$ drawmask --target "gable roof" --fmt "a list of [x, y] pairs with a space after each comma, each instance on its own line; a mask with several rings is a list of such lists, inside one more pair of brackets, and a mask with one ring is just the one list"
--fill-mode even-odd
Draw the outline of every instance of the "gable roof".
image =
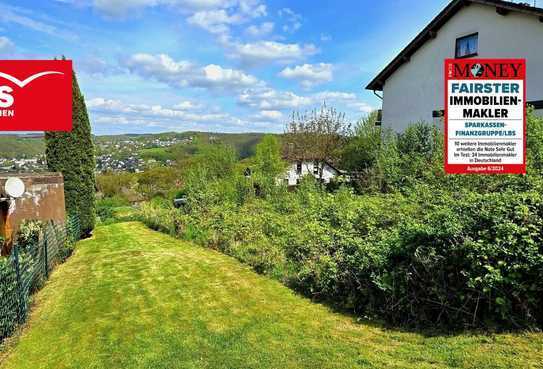
[[401, 52], [365, 87], [369, 90], [382, 91], [385, 82], [403, 63], [408, 62], [411, 56], [425, 43], [429, 40], [435, 38], [439, 29], [460, 10], [465, 6], [468, 6], [473, 3], [496, 7], [496, 11], [500, 14], [504, 15], [511, 11], [514, 11], [530, 15], [537, 16], [543, 23], [543, 9], [524, 4], [512, 3], [508, 1], [496, 0], [453, 0], [449, 5], [438, 14]]
[[289, 164], [294, 164], [298, 162], [311, 162], [318, 161], [323, 163], [331, 168], [339, 174], [343, 174], [345, 170], [340, 169], [334, 164], [330, 161], [329, 160], [309, 159], [289, 159], [284, 157], [283, 159], [289, 162], [291, 163]]

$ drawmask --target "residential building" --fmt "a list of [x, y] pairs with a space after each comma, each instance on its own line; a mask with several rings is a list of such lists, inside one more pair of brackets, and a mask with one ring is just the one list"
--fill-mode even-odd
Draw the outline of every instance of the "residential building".
[[283, 179], [288, 186], [294, 186], [298, 185], [303, 177], [307, 175], [311, 175], [317, 179], [322, 179], [323, 183], [327, 184], [342, 174], [342, 172], [331, 164], [327, 162], [322, 162], [310, 160], [299, 160], [291, 163], [288, 168]]
[[454, 0], [430, 22], [428, 26], [419, 34], [365, 87], [377, 94], [383, 94], [381, 126], [402, 132], [409, 124], [420, 121], [440, 123], [444, 107], [444, 59], [451, 58], [524, 58], [527, 63], [527, 101], [536, 108], [536, 114], [543, 115], [543, 9], [524, 4], [520, 4], [498, 0]]

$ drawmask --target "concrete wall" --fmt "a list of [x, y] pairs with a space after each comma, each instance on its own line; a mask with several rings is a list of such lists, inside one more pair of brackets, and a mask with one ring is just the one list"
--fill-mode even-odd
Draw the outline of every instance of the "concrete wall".
[[8, 242], [8, 248], [10, 243], [15, 238], [17, 230], [22, 221], [27, 220], [52, 220], [58, 223], [64, 223], [66, 216], [65, 208], [64, 185], [63, 176], [59, 173], [19, 174], [0, 174], [0, 198], [5, 198], [4, 187], [6, 180], [10, 177], [20, 177], [25, 184], [26, 192], [21, 198], [9, 201], [0, 201], [0, 236], [4, 237]]
[[412, 55], [410, 61], [404, 64], [386, 80], [383, 91], [383, 127], [389, 127], [397, 131], [402, 131], [411, 123], [420, 121], [433, 122], [432, 111], [444, 109], [444, 59], [455, 57], [456, 38], [479, 32], [479, 45], [477, 58], [527, 58], [527, 101], [543, 100], [543, 24], [537, 17], [512, 11], [506, 16], [498, 15], [494, 7], [477, 4], [464, 7], [439, 30], [436, 38], [428, 41]]

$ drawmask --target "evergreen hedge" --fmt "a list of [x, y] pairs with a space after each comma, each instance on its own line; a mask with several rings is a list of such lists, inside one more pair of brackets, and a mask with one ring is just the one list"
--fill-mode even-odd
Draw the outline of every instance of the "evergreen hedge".
[[64, 183], [66, 203], [66, 208], [69, 215], [76, 215], [81, 221], [81, 236], [88, 236], [95, 227], [96, 208], [95, 201], [95, 165], [95, 152], [91, 132], [91, 127], [84, 98], [79, 87], [75, 73], [73, 73], [73, 87], [72, 96], [73, 102], [72, 113], [73, 127], [71, 132], [45, 132], [47, 165], [50, 171], [61, 172], [64, 177]]

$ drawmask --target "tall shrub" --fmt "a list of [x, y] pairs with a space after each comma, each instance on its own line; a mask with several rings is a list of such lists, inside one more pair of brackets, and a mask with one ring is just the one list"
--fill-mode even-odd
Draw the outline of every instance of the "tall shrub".
[[277, 186], [277, 181], [281, 174], [285, 172], [287, 165], [282, 159], [281, 154], [281, 145], [277, 137], [273, 135], [266, 135], [256, 147], [256, 153], [254, 159], [254, 172], [255, 185], [257, 185], [259, 195], [263, 195], [266, 196], [276, 192], [279, 186]]
[[73, 105], [72, 112], [73, 128], [71, 132], [45, 132], [47, 165], [49, 170], [62, 173], [64, 177], [66, 204], [68, 214], [78, 216], [81, 223], [81, 236], [88, 236], [95, 227], [95, 156], [94, 147], [91, 135], [91, 128], [84, 98], [80, 90], [75, 73], [73, 73], [73, 80], [72, 93]]

